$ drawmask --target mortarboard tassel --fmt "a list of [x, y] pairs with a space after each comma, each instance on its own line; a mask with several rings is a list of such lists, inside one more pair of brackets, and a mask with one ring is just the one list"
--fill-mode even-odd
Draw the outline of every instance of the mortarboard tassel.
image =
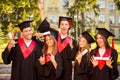
[[70, 27], [68, 28], [72, 28], [72, 20], [69, 20], [69, 25]]
[[114, 37], [112, 37], [112, 48], [114, 48]]
[[15, 31], [13, 37], [14, 39], [16, 37], [17, 31]]

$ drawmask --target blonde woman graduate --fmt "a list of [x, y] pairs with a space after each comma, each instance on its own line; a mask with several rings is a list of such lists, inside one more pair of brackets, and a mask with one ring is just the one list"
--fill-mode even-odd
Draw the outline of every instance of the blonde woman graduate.
[[89, 47], [91, 43], [95, 42], [95, 41], [90, 34], [86, 31], [82, 33], [79, 38], [78, 45], [79, 49], [76, 55], [76, 57], [74, 67], [74, 80], [89, 80], [90, 78], [90, 74], [89, 73], [90, 69], [89, 71], [90, 67], [90, 58]]

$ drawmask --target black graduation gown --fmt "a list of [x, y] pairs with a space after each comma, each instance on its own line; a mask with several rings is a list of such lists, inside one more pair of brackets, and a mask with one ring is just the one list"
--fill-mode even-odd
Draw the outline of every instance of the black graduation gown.
[[85, 54], [82, 58], [80, 65], [76, 60], [76, 62], [74, 66], [74, 80], [89, 80], [90, 76], [89, 72], [90, 70], [90, 64], [88, 60], [87, 59], [87, 54]]
[[7, 47], [2, 53], [2, 58], [5, 64], [10, 64], [12, 62], [11, 78], [11, 80], [38, 80], [36, 74], [37, 73], [36, 68], [36, 62], [38, 58], [39, 58], [42, 53], [41, 50], [37, 44], [36, 45], [33, 50], [31, 54], [24, 60], [24, 58], [21, 51], [18, 43], [15, 45], [16, 46], [11, 49], [10, 54]]
[[[102, 69], [101, 71], [97, 65], [95, 68], [91, 67], [91, 79], [89, 80], [113, 80], [117, 79], [117, 78], [119, 75], [117, 66], [117, 62], [118, 54], [116, 50], [114, 49], [113, 48], [110, 56], [112, 57], [112, 58], [114, 62], [112, 63], [113, 69], [111, 69], [108, 67], [107, 67], [106, 63]], [[91, 55], [96, 55], [96, 54], [95, 50], [92, 50], [91, 53]]]
[[40, 77], [39, 78], [38, 80], [60, 80], [60, 77], [62, 73], [63, 68], [62, 67], [62, 60], [60, 55], [58, 54], [56, 54], [55, 57], [55, 59], [57, 63], [57, 69], [55, 69], [51, 61], [50, 61], [46, 63], [44, 64], [46, 65], [41, 65], [38, 59], [37, 63], [37, 68], [38, 74], [36, 74]]
[[[72, 60], [74, 60], [76, 53], [78, 49], [77, 42], [76, 40], [72, 39], [73, 41], [73, 49], [71, 50], [69, 43], [60, 54], [59, 52], [60, 56], [61, 55], [63, 62], [63, 70], [61, 78], [61, 80], [72, 80]], [[51, 27], [50, 29], [50, 24], [48, 23], [46, 19], [44, 19], [44, 20], [39, 26], [38, 30], [41, 32], [51, 31], [55, 33], [56, 37], [56, 40], [58, 38], [58, 34], [59, 32], [55, 30], [54, 31]], [[61, 43], [62, 42], [66, 39], [64, 38], [65, 39], [61, 39]]]

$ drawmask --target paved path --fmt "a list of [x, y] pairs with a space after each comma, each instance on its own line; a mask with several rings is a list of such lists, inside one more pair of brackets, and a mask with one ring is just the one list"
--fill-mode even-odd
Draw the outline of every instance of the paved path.
[[0, 80], [10, 80], [11, 67], [11, 65], [8, 65], [0, 64]]
[[[11, 67], [11, 65], [8, 65], [0, 64], [0, 80], [10, 80]], [[118, 67], [119, 73], [120, 73], [120, 64]], [[120, 80], [120, 77], [119, 78], [116, 80]], [[118, 75], [120, 76], [120, 74]]]

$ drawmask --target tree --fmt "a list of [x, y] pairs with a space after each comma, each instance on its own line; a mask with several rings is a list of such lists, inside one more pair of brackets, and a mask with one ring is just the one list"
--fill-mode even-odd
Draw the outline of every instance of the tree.
[[[92, 11], [94, 11], [94, 14], [97, 15], [98, 15], [99, 10], [99, 6], [96, 2], [96, 0], [75, 0], [75, 1], [72, 7], [68, 8], [68, 10], [67, 14], [73, 18], [74, 19], [75, 19], [74, 15], [75, 17], [76, 15], [76, 39], [80, 33], [84, 31], [85, 31], [85, 12], [87, 12], [91, 10]], [[81, 19], [79, 19], [80, 16]]]
[[119, 11], [120, 9], [120, 0], [113, 0], [118, 9]]
[[39, 11], [37, 8], [37, 0], [1, 0], [0, 3], [0, 22], [2, 25], [2, 27], [1, 28], [5, 35], [8, 33], [8, 27], [10, 24], [11, 28], [12, 26], [14, 31], [14, 26], [18, 24], [19, 23], [20, 23], [25, 20], [32, 20], [30, 19], [34, 20], [33, 25], [36, 29], [37, 24], [36, 26], [36, 22], [38, 22], [40, 20]]

